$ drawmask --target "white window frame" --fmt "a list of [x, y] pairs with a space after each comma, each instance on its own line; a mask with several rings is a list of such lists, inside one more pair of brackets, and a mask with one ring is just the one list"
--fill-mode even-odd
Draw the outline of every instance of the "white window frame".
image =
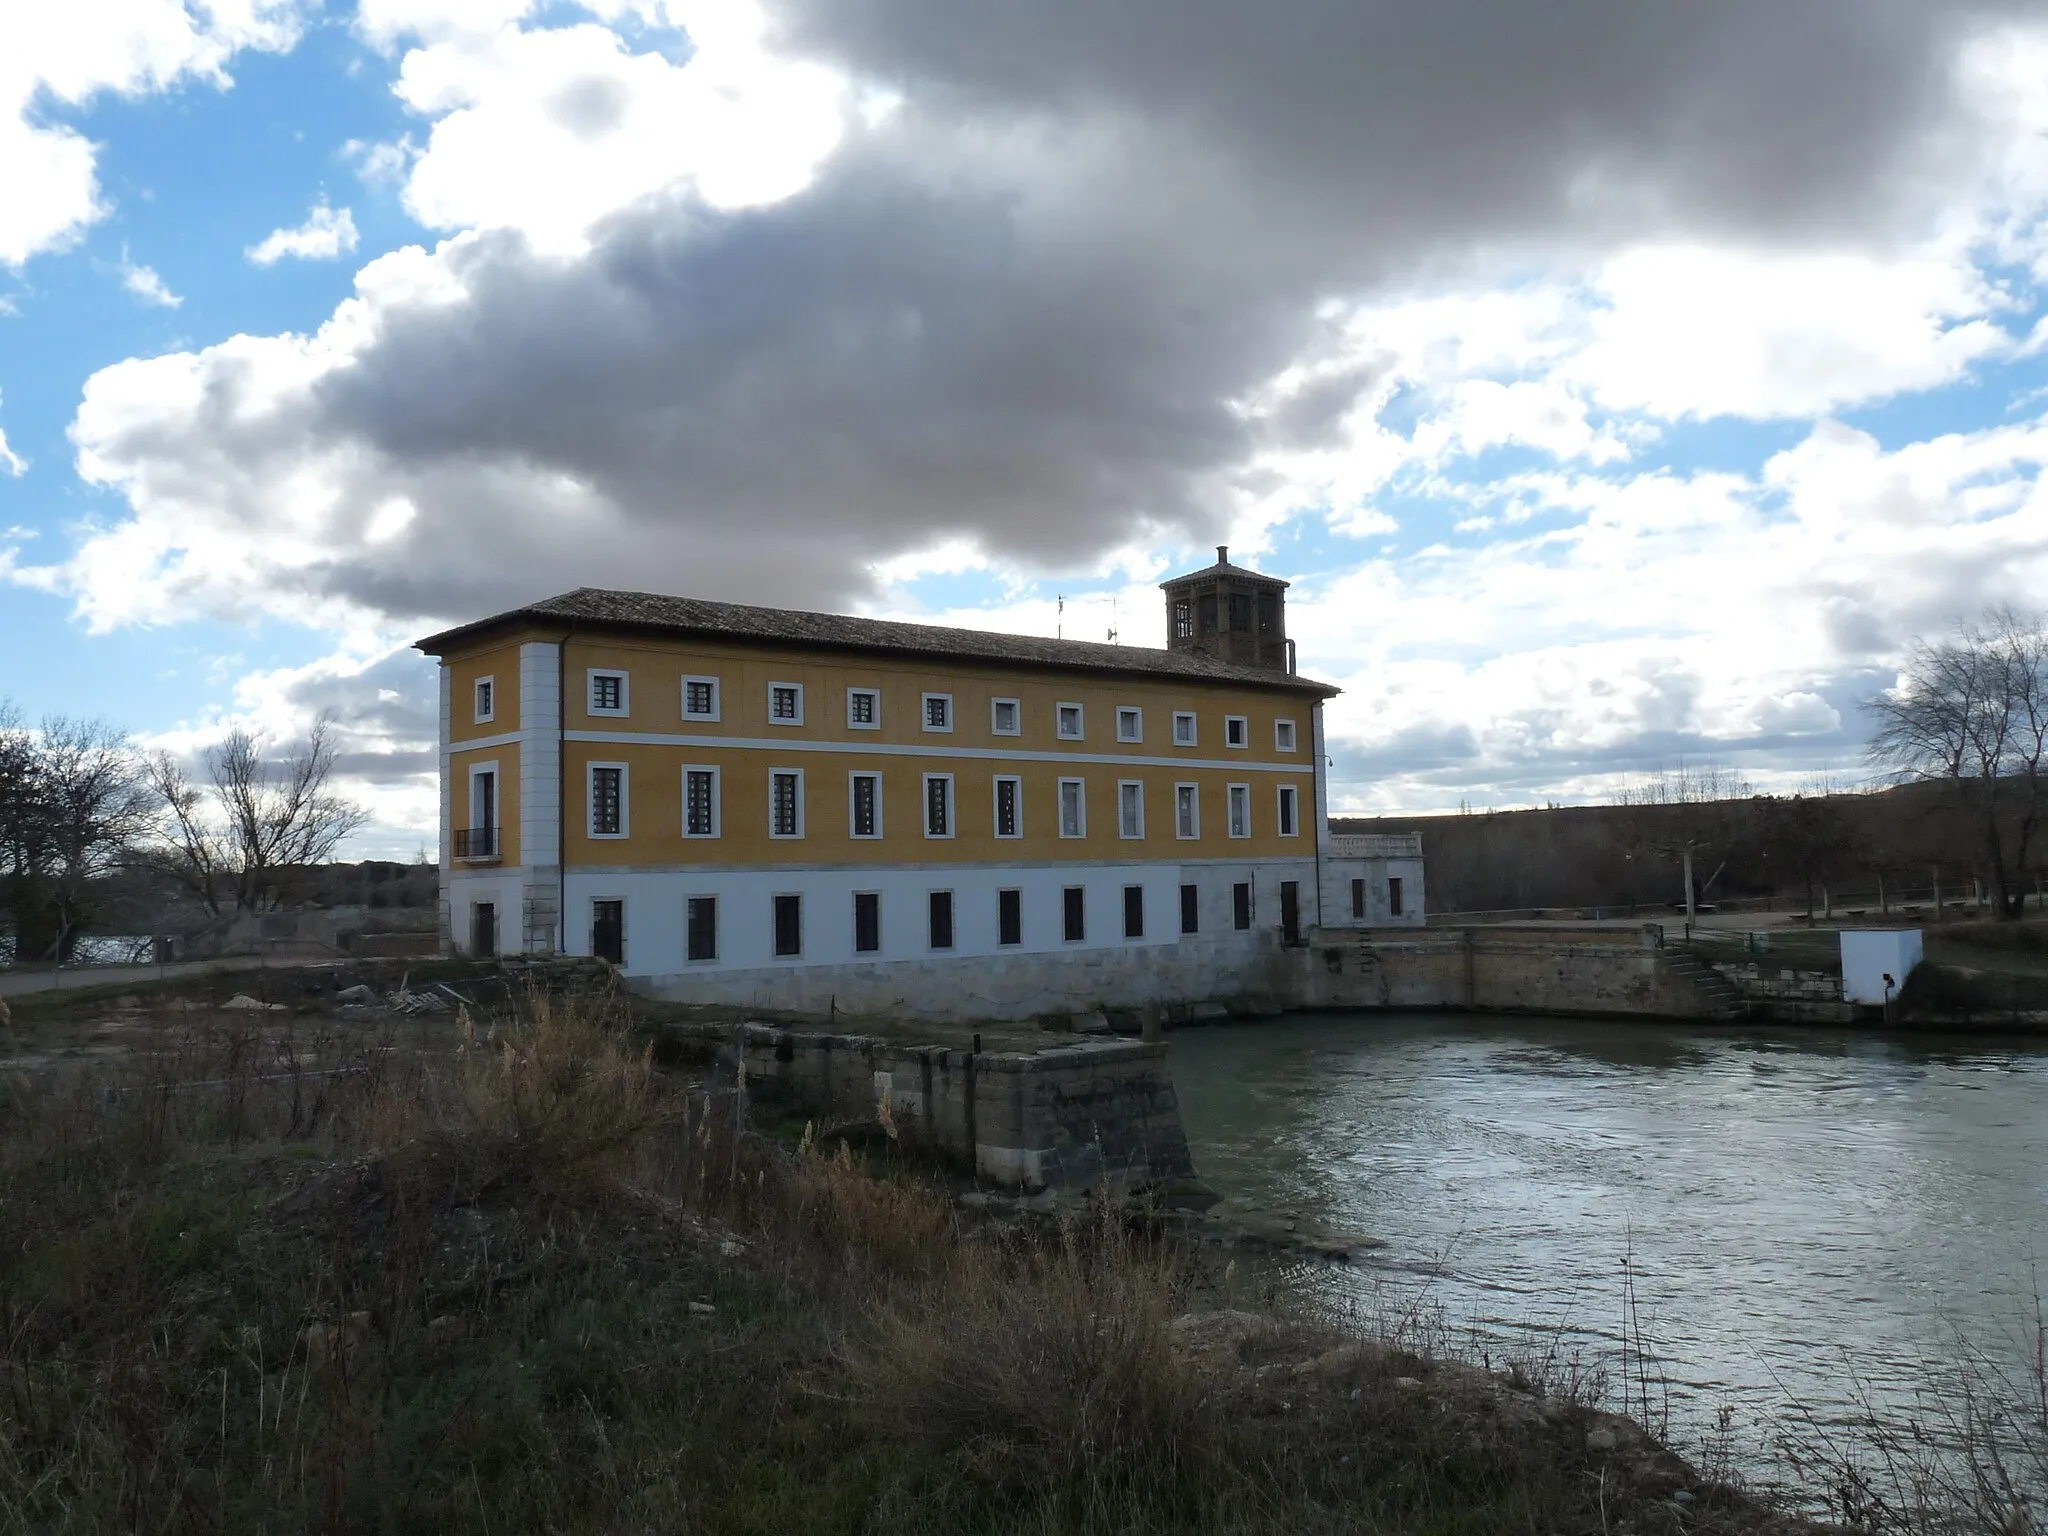
[[[680, 679], [679, 704], [682, 718], [687, 721], [719, 722], [722, 714], [722, 690], [720, 678], [714, 675], [685, 675]], [[689, 691], [692, 684], [708, 684], [711, 691], [711, 709], [707, 712], [694, 712], [689, 709]]]
[[502, 820], [503, 781], [499, 773], [499, 763], [497, 759], [471, 762], [468, 769], [469, 790], [467, 816], [469, 830], [477, 829], [477, 779], [489, 773], [496, 780], [492, 799], [493, 811], [492, 823], [488, 830], [498, 830]]
[[[1252, 833], [1251, 786], [1246, 782], [1226, 785], [1226, 834], [1232, 838], [1251, 838]], [[1235, 811], [1240, 805], [1243, 809], [1243, 831], [1237, 830]]]
[[[586, 712], [592, 717], [625, 718], [630, 715], [630, 673], [622, 669], [612, 668], [589, 668], [586, 672]], [[616, 678], [619, 682], [619, 707], [611, 709], [599, 708], [596, 704], [596, 682], [599, 677]]]
[[[882, 721], [881, 690], [873, 687], [848, 687], [847, 692], [847, 727], [853, 730], [880, 730]], [[855, 719], [855, 701], [857, 697], [867, 697], [873, 700], [873, 719], [865, 723]]]
[[[953, 954], [960, 952], [960, 905], [956, 890], [949, 887], [928, 889], [926, 905], [926, 952], [936, 954]], [[931, 923], [931, 897], [946, 896], [949, 922], [949, 943], [943, 947], [932, 943]]]
[[[591, 761], [586, 764], [586, 833], [593, 840], [614, 841], [627, 839], [630, 835], [630, 765], [624, 762], [608, 761]], [[601, 769], [616, 769], [620, 772], [619, 816], [619, 830], [615, 832], [600, 832], [595, 829], [595, 773]]]
[[[851, 953], [857, 957], [867, 956], [878, 957], [887, 953], [885, 925], [886, 921], [885, 908], [882, 898], [883, 894], [878, 888], [852, 890], [849, 897], [850, 935]], [[859, 944], [858, 902], [863, 895], [874, 898], [876, 909], [876, 943], [873, 949], [862, 949]]]
[[[955, 715], [953, 694], [949, 692], [926, 692], [921, 695], [920, 710], [921, 729], [926, 732], [951, 734], [954, 730]], [[933, 701], [942, 701], [944, 705], [945, 725], [933, 725], [930, 720], [930, 711]]]
[[[1116, 740], [1121, 743], [1141, 743], [1143, 739], [1143, 711], [1141, 707], [1131, 706], [1117, 706], [1116, 711]], [[1128, 720], [1130, 727], [1128, 734], [1125, 727]]]
[[[1199, 840], [1201, 835], [1201, 823], [1199, 784], [1192, 782], [1175, 783], [1174, 812], [1176, 839], [1181, 840]], [[1188, 792], [1191, 813], [1189, 829], [1183, 831], [1180, 815], [1180, 803], [1183, 790]]]
[[[958, 807], [956, 777], [952, 772], [923, 774], [921, 783], [920, 818], [927, 840], [951, 840], [957, 836], [958, 824]], [[931, 831], [930, 800], [931, 784], [936, 781], [945, 783], [945, 797], [947, 830], [943, 832]]]
[[[683, 900], [683, 944], [684, 964], [690, 966], [709, 966], [718, 964], [721, 945], [721, 915], [719, 909], [719, 895], [715, 892], [685, 892]], [[689, 928], [691, 903], [697, 900], [708, 900], [713, 903], [712, 942], [712, 954], [708, 957], [692, 959], [689, 955]]]
[[[1057, 781], [1056, 824], [1059, 837], [1065, 839], [1083, 839], [1087, 836], [1086, 819], [1086, 780], [1078, 777], [1062, 777]], [[1066, 799], [1066, 788], [1071, 785], [1076, 788], [1076, 830], [1068, 832], [1064, 815]]]
[[[999, 697], [991, 699], [991, 734], [999, 736], [1021, 736], [1021, 719], [1022, 715], [1021, 700], [1013, 697]], [[1007, 729], [1000, 724], [1000, 711], [1004, 705], [1010, 706], [1011, 724]]]
[[[494, 675], [483, 675], [474, 679], [472, 693], [474, 723], [481, 724], [495, 722], [495, 705], [497, 697]], [[489, 703], [488, 708], [482, 703], [486, 690], [488, 690]]]
[[[711, 764], [684, 764], [681, 769], [680, 785], [681, 797], [681, 825], [683, 838], [691, 840], [710, 840], [722, 837], [722, 774], [719, 766]], [[711, 777], [711, 829], [708, 833], [689, 831], [689, 775], [694, 772], [709, 773]]]
[[[1060, 701], [1055, 704], [1055, 730], [1057, 739], [1071, 741], [1085, 740], [1085, 710], [1083, 704], [1070, 701]], [[1065, 730], [1066, 711], [1073, 710], [1076, 728], [1071, 734]]]
[[[1144, 780], [1119, 780], [1117, 788], [1117, 810], [1119, 835], [1122, 840], [1142, 840], [1146, 837]], [[1136, 789], [1136, 816], [1135, 831], [1125, 824], [1126, 790]]]
[[[803, 726], [805, 713], [804, 687], [802, 683], [793, 681], [769, 681], [767, 697], [768, 724], [773, 727], [791, 728]], [[778, 718], [774, 711], [776, 691], [783, 689], [793, 690], [795, 698], [795, 718]]]
[[[996, 775], [993, 780], [991, 806], [993, 835], [1001, 841], [1022, 840], [1024, 833], [1024, 807], [1023, 780], [1020, 775]], [[1001, 785], [1006, 782], [1014, 787], [1013, 805], [1016, 830], [1007, 834], [1001, 831], [1000, 808]]]
[[[1172, 745], [1179, 747], [1195, 747], [1198, 743], [1197, 713], [1192, 711], [1175, 711], [1173, 714]], [[1180, 734], [1183, 721], [1187, 728], [1185, 738]]]
[[[1248, 717], [1243, 715], [1225, 715], [1224, 720], [1224, 746], [1230, 750], [1249, 750], [1250, 733]], [[1237, 727], [1237, 741], [1231, 739], [1233, 726]]]
[[[771, 766], [769, 770], [770, 781], [767, 808], [768, 835], [772, 841], [795, 841], [806, 837], [806, 808], [807, 800], [804, 768], [790, 766]], [[796, 830], [791, 833], [779, 833], [775, 831], [775, 805], [774, 782], [777, 775], [794, 775], [796, 782], [795, 805]]]
[[1292, 753], [1298, 751], [1298, 742], [1299, 736], [1297, 722], [1291, 718], [1280, 718], [1275, 720], [1275, 750], [1279, 752]]
[[[769, 945], [769, 957], [771, 964], [800, 963], [805, 957], [807, 933], [807, 904], [803, 891], [770, 891], [770, 908], [768, 929]], [[777, 936], [775, 910], [776, 903], [784, 898], [797, 901], [796, 949], [787, 953], [776, 953]]]
[[[1276, 833], [1284, 837], [1298, 837], [1301, 831], [1300, 798], [1298, 786], [1290, 783], [1276, 784]], [[1284, 813], [1291, 803], [1292, 817]], [[1292, 820], [1292, 829], [1288, 828], [1288, 821]]]
[[[850, 839], [858, 841], [879, 841], [884, 836], [883, 787], [883, 775], [877, 770], [851, 770], [848, 776], [848, 833]], [[875, 828], [872, 833], [861, 833], [856, 829], [857, 782], [864, 779], [874, 782], [874, 810]]]

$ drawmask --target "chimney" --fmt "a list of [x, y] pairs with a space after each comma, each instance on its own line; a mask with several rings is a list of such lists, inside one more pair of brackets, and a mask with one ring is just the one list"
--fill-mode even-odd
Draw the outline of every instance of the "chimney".
[[1228, 564], [1228, 545], [1220, 544], [1216, 546], [1218, 563], [1223, 564]]

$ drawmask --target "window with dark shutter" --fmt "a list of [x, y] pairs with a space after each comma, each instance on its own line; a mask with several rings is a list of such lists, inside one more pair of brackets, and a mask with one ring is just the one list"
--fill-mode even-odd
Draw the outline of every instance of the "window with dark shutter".
[[714, 961], [717, 957], [717, 898], [710, 896], [688, 898], [686, 927], [687, 959], [693, 962]]
[[801, 954], [801, 897], [794, 894], [778, 894], [773, 897], [773, 922], [774, 954], [779, 957], [794, 956]]
[[879, 893], [863, 892], [854, 895], [854, 907], [855, 951], [862, 953], [871, 953], [880, 951], [880, 928]]
[[1084, 887], [1071, 886], [1063, 889], [1062, 898], [1063, 936], [1067, 942], [1081, 942], [1085, 940], [1085, 922]]
[[1233, 921], [1235, 929], [1242, 931], [1251, 929], [1252, 923], [1251, 886], [1247, 881], [1233, 884], [1232, 891]]
[[1142, 885], [1127, 885], [1123, 889], [1124, 938], [1140, 938], [1144, 936], [1144, 889]]
[[952, 949], [954, 942], [953, 919], [953, 893], [949, 891], [936, 891], [929, 893], [929, 934], [930, 948], [937, 950]]
[[1198, 887], [1192, 884], [1182, 884], [1180, 888], [1180, 913], [1181, 931], [1184, 935], [1198, 932], [1199, 918]]
[[999, 944], [1006, 946], [1020, 945], [1022, 941], [1021, 926], [1021, 891], [1017, 889], [1003, 889], [998, 891], [998, 916]]

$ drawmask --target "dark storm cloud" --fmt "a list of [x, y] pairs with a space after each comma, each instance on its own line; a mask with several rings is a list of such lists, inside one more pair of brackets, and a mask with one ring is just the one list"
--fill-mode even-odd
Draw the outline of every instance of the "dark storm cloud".
[[[513, 236], [485, 237], [457, 256], [470, 299], [392, 308], [375, 343], [314, 400], [311, 433], [370, 447], [425, 513], [402, 542], [331, 566], [339, 590], [392, 613], [463, 614], [583, 580], [829, 606], [861, 595], [867, 562], [959, 535], [1023, 566], [1073, 565], [1149, 530], [1203, 540], [1219, 531], [1263, 441], [1294, 448], [1325, 439], [1376, 374], [1355, 362], [1309, 384], [1260, 426], [1232, 404], [1323, 343], [1315, 304], [1486, 246], [1730, 226], [1763, 236], [1860, 227], [1885, 214], [1942, 109], [1952, 49], [1978, 9], [1909, 4], [1491, 5], [960, 5], [932, 0], [794, 0], [781, 9], [789, 40], [906, 92], [900, 113], [850, 142], [809, 190], [775, 207], [721, 215], [681, 198], [654, 198], [609, 220], [584, 259], [540, 257]], [[572, 511], [532, 487], [553, 477], [592, 495]], [[463, 559], [486, 524], [494, 553], [487, 570]]]

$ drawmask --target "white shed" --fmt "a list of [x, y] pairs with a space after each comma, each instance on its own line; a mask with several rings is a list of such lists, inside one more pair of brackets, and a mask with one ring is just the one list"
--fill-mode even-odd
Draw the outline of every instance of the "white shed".
[[1845, 1002], [1882, 1005], [1897, 993], [1922, 957], [1922, 934], [1920, 930], [1886, 930], [1844, 930], [1839, 934]]

